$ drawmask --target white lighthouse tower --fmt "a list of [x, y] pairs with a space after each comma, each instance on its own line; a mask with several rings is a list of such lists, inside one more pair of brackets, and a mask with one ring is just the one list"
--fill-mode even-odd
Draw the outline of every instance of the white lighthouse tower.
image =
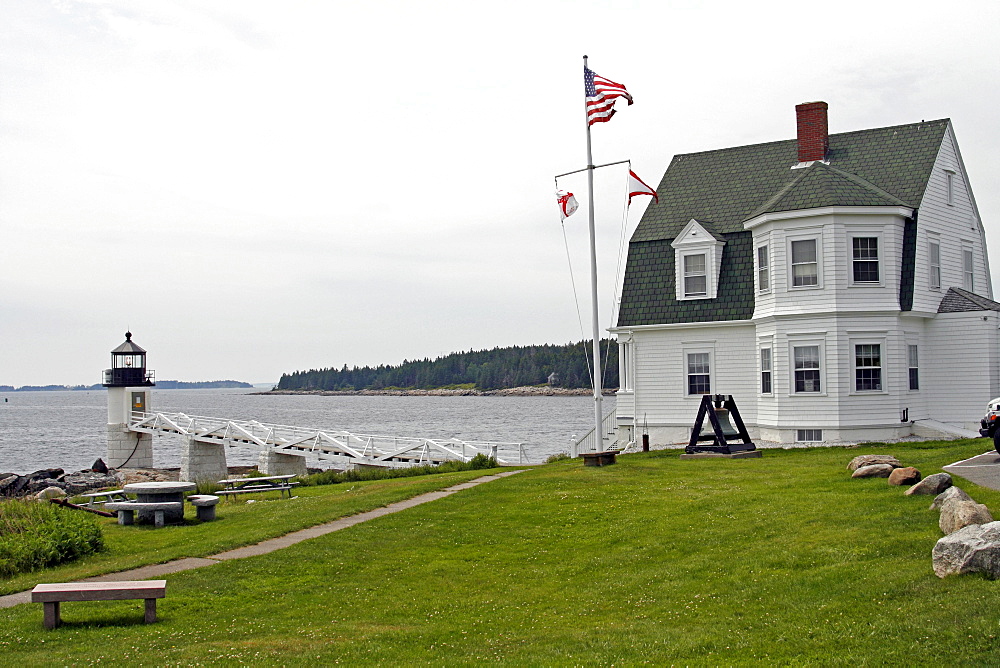
[[131, 341], [132, 333], [126, 332], [126, 341], [111, 351], [112, 367], [104, 371], [104, 385], [108, 391], [107, 466], [114, 468], [148, 468], [153, 466], [152, 434], [130, 431], [128, 426], [131, 418], [145, 413], [149, 406], [154, 373], [146, 370], [146, 351]]

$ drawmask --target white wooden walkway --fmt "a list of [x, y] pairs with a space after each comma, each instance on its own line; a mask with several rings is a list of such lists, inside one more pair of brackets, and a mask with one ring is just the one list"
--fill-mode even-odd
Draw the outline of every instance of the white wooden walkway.
[[371, 435], [342, 431], [331, 431], [264, 423], [253, 420], [246, 421], [188, 415], [181, 413], [134, 413], [128, 427], [132, 431], [155, 434], [179, 434], [206, 443], [219, 443], [232, 447], [247, 447], [287, 454], [312, 456], [319, 460], [348, 461], [382, 467], [403, 467], [417, 465], [435, 465], [451, 460], [468, 461], [478, 454], [495, 457], [502, 464], [528, 464], [523, 443], [514, 443]]

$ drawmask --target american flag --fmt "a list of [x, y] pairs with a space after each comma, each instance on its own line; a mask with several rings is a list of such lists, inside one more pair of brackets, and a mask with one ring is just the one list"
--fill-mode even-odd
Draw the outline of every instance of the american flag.
[[599, 122], [607, 122], [615, 114], [614, 100], [619, 97], [624, 97], [630, 106], [634, 101], [623, 85], [614, 82], [599, 75], [585, 66], [585, 92], [587, 108], [587, 120], [589, 125]]

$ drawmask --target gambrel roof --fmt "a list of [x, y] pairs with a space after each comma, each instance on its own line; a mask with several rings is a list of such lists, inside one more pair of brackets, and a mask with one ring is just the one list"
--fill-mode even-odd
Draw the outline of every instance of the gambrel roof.
[[[618, 323], [623, 326], [750, 319], [754, 308], [752, 243], [743, 223], [761, 214], [833, 206], [902, 206], [918, 209], [950, 120], [940, 120], [830, 135], [826, 161], [799, 166], [797, 139], [674, 156], [657, 189], [659, 202], [650, 204], [631, 239]], [[712, 222], [714, 230], [726, 240], [717, 299], [705, 300], [676, 300], [674, 260], [670, 242], [691, 219]]]

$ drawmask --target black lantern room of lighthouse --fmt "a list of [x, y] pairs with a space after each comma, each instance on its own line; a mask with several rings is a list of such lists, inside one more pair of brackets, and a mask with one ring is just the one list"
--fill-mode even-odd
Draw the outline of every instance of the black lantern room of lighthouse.
[[132, 332], [126, 332], [126, 341], [111, 351], [112, 361], [112, 368], [104, 370], [104, 379], [103, 386], [108, 387], [130, 387], [153, 386], [154, 371], [146, 371], [146, 351], [131, 340]]

